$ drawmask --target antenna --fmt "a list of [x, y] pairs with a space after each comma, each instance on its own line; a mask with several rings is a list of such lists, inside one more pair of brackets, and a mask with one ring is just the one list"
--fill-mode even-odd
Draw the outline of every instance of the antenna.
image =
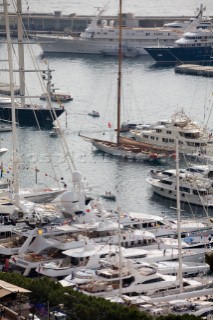
[[108, 10], [109, 1], [106, 5], [105, 3], [105, 6], [101, 7], [97, 6], [93, 8], [96, 8], [97, 9], [98, 15], [100, 15], [104, 12]]

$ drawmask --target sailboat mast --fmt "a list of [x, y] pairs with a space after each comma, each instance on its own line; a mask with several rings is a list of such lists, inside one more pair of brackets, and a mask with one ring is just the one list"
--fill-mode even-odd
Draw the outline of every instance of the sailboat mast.
[[7, 0], [3, 0], [4, 12], [6, 29], [7, 49], [8, 53], [9, 69], [10, 89], [11, 93], [11, 103], [12, 123], [12, 135], [13, 165], [13, 178], [15, 197], [18, 197], [19, 192], [18, 175], [18, 166], [17, 149], [17, 145], [16, 120], [15, 105], [14, 86], [13, 71], [12, 50], [12, 46], [10, 34], [9, 19], [7, 5]]
[[118, 237], [119, 253], [119, 297], [123, 296], [122, 295], [122, 256], [121, 239], [121, 219], [120, 221], [121, 215], [120, 209], [118, 206]]
[[24, 68], [25, 68], [24, 58], [24, 54], [23, 35], [22, 16], [22, 4], [21, 0], [17, 0], [17, 14], [18, 24], [17, 22], [18, 28], [18, 50], [19, 68], [19, 78], [20, 88], [21, 104], [22, 108], [25, 104], [25, 72]]
[[180, 293], [184, 292], [183, 291], [182, 271], [182, 258], [181, 231], [181, 218], [180, 199], [180, 194], [179, 167], [179, 142], [177, 138], [176, 141], [176, 180], [177, 202], [176, 207], [177, 205], [177, 222], [178, 240], [178, 250], [179, 264], [178, 277], [179, 281]]
[[117, 93], [117, 144], [119, 144], [120, 128], [120, 122], [121, 104], [121, 82], [122, 56], [122, 0], [119, 0], [119, 38], [118, 63], [118, 74]]

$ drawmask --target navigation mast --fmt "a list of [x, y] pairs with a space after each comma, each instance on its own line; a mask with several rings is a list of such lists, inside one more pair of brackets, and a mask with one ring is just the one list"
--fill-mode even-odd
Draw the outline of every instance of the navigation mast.
[[122, 0], [119, 0], [119, 36], [118, 59], [118, 74], [117, 93], [117, 144], [119, 144], [120, 128], [120, 124], [121, 102], [121, 91], [122, 73]]

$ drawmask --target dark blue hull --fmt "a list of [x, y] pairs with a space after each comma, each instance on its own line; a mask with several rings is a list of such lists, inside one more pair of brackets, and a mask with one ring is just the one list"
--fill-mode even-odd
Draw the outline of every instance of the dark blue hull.
[[208, 64], [213, 63], [213, 48], [211, 47], [177, 47], [172, 47], [164, 48], [166, 47], [162, 48], [145, 48], [145, 49], [149, 54], [157, 63], [168, 64], [176, 64], [189, 63]]
[[[43, 128], [48, 128], [52, 126], [54, 121], [64, 112], [64, 109], [62, 108], [55, 109], [55, 112], [54, 112], [47, 109], [26, 108], [28, 107], [24, 108], [16, 108], [16, 122], [21, 126], [38, 126], [38, 125]], [[12, 116], [11, 107], [0, 106], [0, 119], [3, 120], [11, 122], [12, 120]]]

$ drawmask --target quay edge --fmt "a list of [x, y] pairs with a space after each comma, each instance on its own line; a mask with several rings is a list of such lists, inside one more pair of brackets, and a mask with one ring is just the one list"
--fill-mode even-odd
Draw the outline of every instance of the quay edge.
[[[82, 32], [87, 26], [94, 16], [89, 16], [81, 15], [77, 16], [74, 12], [69, 15], [62, 15], [62, 11], [56, 11], [53, 13], [23, 13], [22, 16], [24, 25], [26, 30], [30, 32], [41, 32], [49, 33], [56, 32], [62, 32], [67, 29], [77, 33]], [[192, 18], [188, 16], [135, 16], [131, 13], [123, 13], [123, 19], [124, 23], [128, 26], [135, 27], [162, 27], [164, 23], [178, 20], [182, 21]], [[10, 12], [9, 16], [11, 29], [14, 33], [17, 29], [17, 18], [16, 14]], [[108, 16], [103, 15], [100, 20], [108, 20], [106, 21], [114, 20], [114, 21], [118, 20], [118, 16]], [[4, 16], [0, 16], [0, 32], [3, 33], [5, 29]], [[209, 18], [213, 19], [213, 17]]]

